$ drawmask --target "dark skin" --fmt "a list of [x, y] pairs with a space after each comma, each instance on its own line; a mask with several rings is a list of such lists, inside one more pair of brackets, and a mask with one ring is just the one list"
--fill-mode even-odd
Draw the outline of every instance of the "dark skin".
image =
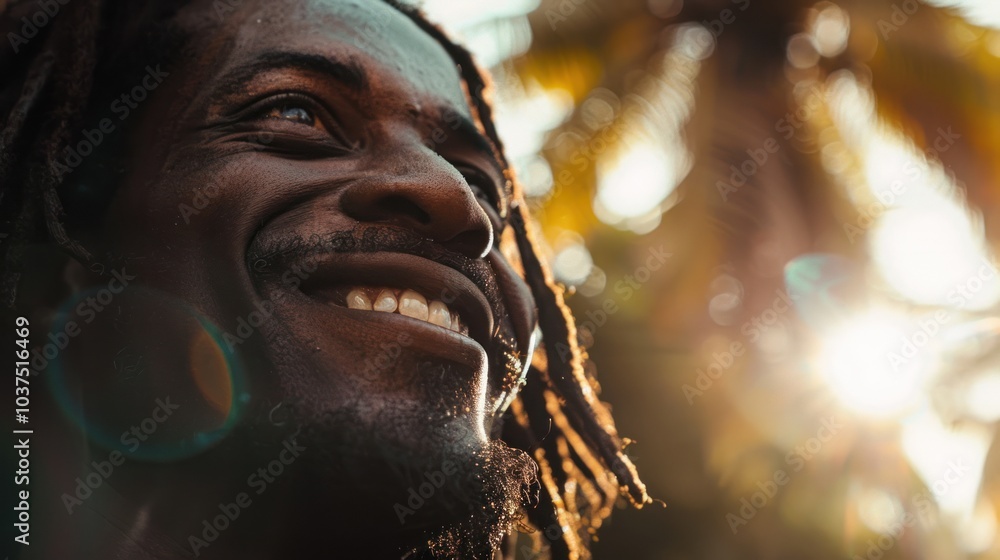
[[[204, 0], [182, 10], [176, 21], [191, 33], [184, 53], [129, 126], [128, 168], [100, 227], [80, 233], [95, 255], [114, 255], [139, 289], [118, 296], [63, 354], [69, 386], [81, 385], [88, 421], [114, 437], [149, 414], [156, 397], [168, 395], [181, 407], [139, 448], [147, 452], [158, 442], [177, 452], [152, 461], [129, 458], [108, 482], [123, 499], [113, 505], [98, 493], [57, 526], [62, 531], [86, 531], [100, 557], [179, 558], [192, 551], [188, 538], [247, 487], [247, 476], [276, 458], [287, 441], [307, 449], [262, 494], [209, 546], [197, 551], [201, 557], [288, 558], [318, 550], [357, 550], [372, 558], [393, 558], [427, 541], [435, 526], [469, 518], [465, 468], [440, 492], [442, 501], [402, 522], [392, 504], [406, 501], [407, 490], [446, 461], [474, 465], [494, 456], [496, 423], [524, 365], [535, 323], [535, 302], [500, 248], [510, 192], [493, 148], [476, 128], [455, 66], [442, 47], [399, 12], [380, 2], [304, 1], [244, 2], [220, 19], [215, 3]], [[462, 316], [468, 335], [401, 314], [347, 308], [344, 297], [351, 288], [412, 290]], [[66, 269], [76, 288], [107, 286], [107, 281], [73, 260]], [[79, 472], [55, 474], [54, 493], [70, 492]], [[108, 457], [108, 446], [78, 448], [82, 462]], [[265, 306], [269, 316], [246, 333], [238, 323]], [[202, 446], [190, 443], [195, 432], [223, 433]], [[215, 346], [206, 351], [206, 324], [215, 325]], [[117, 376], [93, 366], [114, 362]], [[122, 328], [122, 314], [140, 318]]]

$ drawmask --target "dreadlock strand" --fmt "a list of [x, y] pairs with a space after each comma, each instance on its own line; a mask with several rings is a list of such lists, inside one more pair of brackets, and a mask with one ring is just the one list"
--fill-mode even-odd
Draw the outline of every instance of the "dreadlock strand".
[[[567, 560], [580, 558], [580, 548], [571, 537], [564, 536], [564, 528], [569, 527], [569, 518], [561, 491], [562, 483], [556, 479], [547, 458], [548, 449], [535, 438], [530, 425], [532, 416], [538, 415], [525, 409], [522, 402], [519, 398], [511, 406], [516, 421], [510, 423], [511, 427], [505, 427], [505, 435], [508, 430], [515, 431], [519, 436], [511, 440], [515, 442], [523, 441], [530, 442], [530, 446], [522, 449], [528, 452], [538, 466], [540, 474], [533, 507], [527, 508], [526, 515], [529, 526], [525, 530], [534, 536], [536, 548], [532, 552], [539, 552], [537, 547], [545, 545], [549, 548], [550, 560]], [[535, 559], [535, 554], [527, 557]]]
[[[551, 497], [542, 489], [545, 499], [541, 499], [536, 507], [528, 511], [528, 521], [532, 527], [532, 535], [535, 546], [531, 555], [525, 554], [529, 551], [521, 550], [522, 556], [533, 559], [537, 557], [541, 546], [549, 545], [549, 560], [569, 560], [570, 552], [564, 541], [559, 540], [551, 544], [545, 537], [542, 529], [548, 524], [552, 524], [557, 517], [555, 506], [551, 502]], [[533, 459], [537, 461], [537, 457]]]
[[586, 558], [587, 551], [577, 533], [573, 530], [573, 535], [567, 535], [566, 527], [576, 528], [581, 517], [576, 507], [576, 495], [577, 487], [564, 466], [567, 456], [561, 453], [559, 442], [565, 438], [558, 425], [548, 413], [546, 402], [555, 396], [539, 370], [533, 368], [518, 400], [522, 404], [535, 442], [531, 452], [536, 461], [546, 461], [544, 468], [548, 475], [551, 487], [558, 490], [559, 499], [552, 504], [552, 512], [538, 527], [544, 531], [541, 538], [557, 549], [561, 548], [559, 543], [564, 543], [570, 556], [554, 556], [553, 560], [562, 560], [566, 558]]
[[[555, 504], [549, 490], [538, 480], [533, 499], [529, 496], [529, 505], [535, 506], [526, 508], [526, 520], [529, 526], [521, 528], [522, 532], [532, 534], [535, 545], [529, 557], [528, 550], [521, 550], [527, 558], [535, 558], [542, 544], [550, 547], [550, 560], [569, 560], [571, 552], [568, 544], [561, 538], [550, 538], [548, 534], [555, 532], [555, 527], [562, 527], [558, 520], [562, 514]], [[547, 460], [544, 455], [539, 456], [538, 451], [542, 447], [531, 426], [532, 413], [526, 410], [524, 401], [520, 398], [511, 403], [510, 413], [514, 421], [506, 423], [504, 427], [504, 439], [509, 445], [527, 452], [542, 469], [542, 462]], [[549, 467], [546, 461], [545, 468]]]
[[[78, 259], [85, 262], [91, 260], [91, 254], [68, 235], [62, 222], [64, 210], [57, 190], [66, 178], [67, 168], [58, 161], [60, 151], [73, 141], [71, 126], [77, 125], [89, 99], [97, 63], [97, 43], [100, 26], [100, 16], [103, 5], [102, 0], [90, 0], [75, 5], [70, 50], [76, 57], [61, 60], [64, 71], [56, 74], [67, 78], [59, 80], [60, 90], [68, 93], [55, 113], [58, 118], [56, 127], [44, 142], [42, 148], [46, 160], [40, 179], [34, 187], [36, 195], [40, 197], [46, 220], [46, 227], [52, 239]], [[59, 25], [70, 20], [64, 19], [55, 23]]]
[[[532, 383], [529, 391], [525, 396], [526, 405], [530, 405], [533, 418], [537, 419], [536, 431], [540, 432], [544, 428], [545, 432], [541, 434], [541, 442], [554, 442], [551, 446], [563, 460], [561, 470], [567, 473], [566, 481], [574, 480], [588, 502], [594, 510], [603, 510], [607, 504], [613, 502], [618, 493], [618, 487], [610, 481], [606, 470], [592, 451], [590, 447], [570, 425], [566, 416], [563, 412], [559, 397], [542, 383], [543, 376], [540, 371], [534, 369], [532, 379], [539, 380]], [[567, 502], [572, 512], [577, 510], [567, 495]], [[567, 467], [571, 462], [572, 468]]]
[[[563, 463], [563, 468], [569, 478], [566, 484], [567, 496], [573, 498], [573, 504], [567, 498], [567, 503], [575, 510], [588, 540], [593, 540], [597, 530], [602, 524], [604, 519], [610, 515], [610, 504], [604, 504], [589, 475], [581, 471], [565, 438], [559, 438], [558, 443], [559, 453], [564, 456]], [[578, 497], [587, 500], [586, 504], [580, 505], [576, 503]]]
[[[9, 212], [14, 218], [7, 234], [11, 237], [0, 249], [3, 265], [2, 274], [0, 274], [0, 296], [6, 306], [13, 307], [16, 296], [16, 288], [21, 275], [17, 271], [21, 253], [17, 248], [17, 242], [28, 237], [36, 220], [36, 213], [32, 211], [30, 197], [15, 197], [12, 164], [14, 160], [26, 157], [25, 154], [14, 155], [17, 143], [22, 140], [26, 122], [37, 104], [50, 80], [56, 55], [50, 50], [46, 49], [32, 61], [21, 86], [19, 95], [6, 116], [4, 125], [0, 132], [0, 215], [8, 215], [7, 207], [13, 204], [17, 206]], [[52, 41], [52, 34], [46, 37], [46, 45]]]
[[553, 452], [542, 447], [535, 451], [535, 459], [539, 466], [539, 476], [542, 490], [548, 497], [547, 503], [551, 504], [551, 510], [539, 512], [548, 518], [539, 528], [543, 531], [544, 540], [549, 544], [553, 560], [581, 560], [586, 553], [577, 533], [573, 528], [575, 524], [566, 506], [561, 490], [563, 485], [559, 483], [554, 473], [554, 463], [549, 461], [547, 452]]
[[41, 95], [50, 77], [55, 55], [47, 50], [31, 63], [27, 75], [24, 80], [19, 97], [13, 105], [5, 120], [5, 124], [0, 131], [0, 190], [0, 204], [2, 204], [3, 198], [10, 186], [8, 177], [14, 144], [19, 139], [24, 127], [25, 122]]
[[593, 507], [605, 513], [610, 514], [609, 504], [613, 502], [617, 495], [619, 488], [603, 475], [606, 471], [591, 451], [590, 447], [570, 424], [555, 394], [550, 392], [546, 395], [546, 408], [554, 423], [562, 433], [567, 447], [565, 455], [572, 462], [572, 453], [579, 459], [579, 463], [590, 473], [585, 482], [581, 487]]
[[46, 221], [49, 233], [53, 240], [71, 253], [74, 257], [83, 262], [89, 262], [93, 256], [78, 242], [69, 236], [61, 219], [63, 212], [63, 208], [56, 190], [57, 186], [51, 186], [46, 188], [43, 194], [47, 220]]
[[[605, 463], [611, 468], [633, 503], [639, 506], [651, 501], [631, 461], [624, 453], [609, 412], [598, 399], [583, 373], [582, 354], [576, 339], [576, 332], [571, 315], [563, 300], [562, 289], [557, 286], [535, 252], [531, 234], [527, 229], [524, 205], [517, 205], [511, 215], [512, 226], [518, 231], [518, 243], [528, 282], [540, 311], [539, 320], [545, 342], [546, 353], [549, 354], [547, 377], [559, 391], [573, 413], [572, 419], [580, 424], [580, 431], [592, 438]], [[565, 348], [559, 348], [558, 344], [566, 344], [569, 350], [569, 359], [562, 359], [561, 354], [565, 355]]]

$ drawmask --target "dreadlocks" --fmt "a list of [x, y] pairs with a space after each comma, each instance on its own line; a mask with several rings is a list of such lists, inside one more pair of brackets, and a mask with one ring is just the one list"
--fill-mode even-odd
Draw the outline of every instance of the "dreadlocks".
[[[527, 379], [504, 422], [501, 437], [510, 446], [531, 454], [539, 467], [538, 498], [526, 515], [540, 542], [549, 546], [553, 560], [587, 558], [590, 535], [600, 526], [621, 494], [638, 507], [650, 501], [615, 429], [609, 410], [598, 398], [599, 386], [587, 368], [587, 356], [578, 344], [573, 318], [564, 300], [564, 292], [539, 257], [523, 195], [506, 160], [493, 120], [487, 81], [468, 51], [452, 41], [417, 9], [394, 0], [384, 0], [442, 45], [459, 69], [473, 115], [504, 168], [511, 202], [507, 211], [524, 275], [538, 305], [544, 350], [535, 354]], [[103, 62], [122, 48], [108, 36], [126, 28], [134, 39], [142, 33], [143, 57], [153, 49], [164, 55], [173, 43], [162, 25], [178, 6], [150, 8], [146, 3], [104, 0], [73, 0], [16, 54], [6, 50], [0, 57], [0, 74], [6, 78], [0, 89], [0, 222], [7, 237], [0, 240], [0, 258], [4, 259], [0, 291], [8, 308], [17, 304], [17, 288], [23, 248], [32, 243], [53, 242], [87, 266], [96, 260], [67, 230], [67, 199], [84, 169], [67, 170], [58, 157], [78, 139], [73, 137], [96, 102], [95, 87]], [[15, 0], [0, 15], [0, 30], [7, 36], [37, 4]], [[90, 158], [100, 166], [114, 156]], [[95, 207], [82, 213], [100, 212]], [[110, 173], [106, 164], [99, 170]]]

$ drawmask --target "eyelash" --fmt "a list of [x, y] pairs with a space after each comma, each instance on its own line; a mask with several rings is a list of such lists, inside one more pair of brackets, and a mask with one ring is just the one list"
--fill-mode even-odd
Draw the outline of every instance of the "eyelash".
[[[284, 128], [285, 134], [279, 129], [273, 131], [291, 151], [304, 153], [313, 148], [320, 150], [315, 155], [348, 153], [357, 148], [358, 142], [354, 142], [345, 134], [338, 121], [326, 107], [310, 95], [294, 92], [284, 92], [270, 95], [244, 105], [234, 116], [234, 120], [246, 123], [259, 123], [272, 122], [271, 128]], [[274, 115], [278, 111], [300, 108], [308, 113], [312, 120], [312, 124], [302, 122]], [[282, 149], [276, 144], [275, 149]]]
[[250, 106], [253, 117], [262, 119], [269, 118], [287, 120], [296, 124], [301, 124], [291, 120], [268, 116], [272, 111], [290, 108], [300, 108], [308, 112], [313, 119], [314, 127], [318, 125], [325, 129], [327, 117], [326, 111], [319, 107], [315, 101], [307, 96], [295, 93], [284, 93], [271, 96]]

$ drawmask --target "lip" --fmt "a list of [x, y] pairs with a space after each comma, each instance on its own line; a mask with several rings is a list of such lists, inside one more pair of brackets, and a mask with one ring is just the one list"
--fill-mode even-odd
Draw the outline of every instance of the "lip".
[[[495, 323], [490, 304], [484, 293], [466, 276], [453, 268], [419, 256], [395, 252], [374, 252], [370, 253], [329, 253], [310, 258], [308, 269], [316, 268], [306, 276], [299, 288], [302, 293], [316, 301], [344, 312], [389, 325], [421, 330], [426, 329], [446, 336], [472, 342], [484, 350], [490, 346]], [[355, 285], [404, 289], [413, 289], [428, 298], [442, 301], [452, 310], [460, 315], [469, 329], [469, 335], [465, 336], [425, 321], [394, 313], [349, 309], [335, 295], [346, 287]]]

